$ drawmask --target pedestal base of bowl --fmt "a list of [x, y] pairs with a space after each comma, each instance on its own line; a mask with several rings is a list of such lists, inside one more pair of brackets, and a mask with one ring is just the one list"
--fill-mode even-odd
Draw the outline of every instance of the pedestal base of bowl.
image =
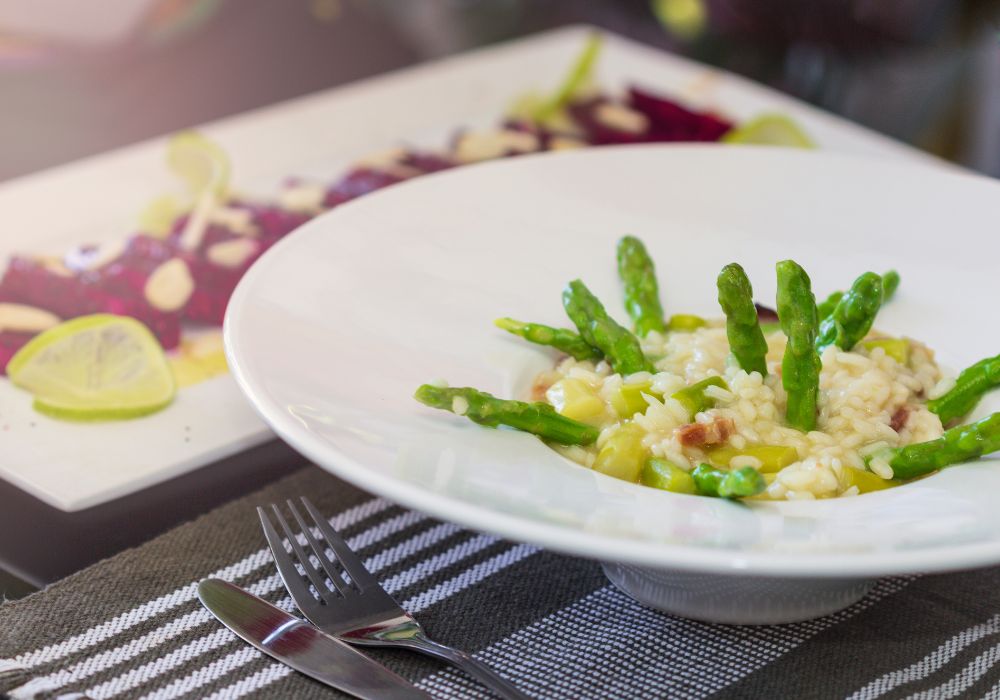
[[874, 580], [851, 578], [780, 578], [734, 575], [702, 574], [650, 568], [614, 563], [602, 563], [603, 570], [611, 582], [626, 594], [646, 606], [682, 617], [713, 623], [751, 625], [790, 623], [816, 618], [836, 612], [858, 601], [872, 588]]

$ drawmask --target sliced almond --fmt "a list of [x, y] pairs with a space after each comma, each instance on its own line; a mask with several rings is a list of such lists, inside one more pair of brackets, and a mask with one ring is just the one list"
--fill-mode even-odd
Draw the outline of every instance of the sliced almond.
[[304, 183], [285, 188], [279, 196], [278, 202], [281, 207], [290, 211], [306, 213], [312, 213], [320, 211], [323, 207], [323, 203], [326, 195], [326, 190], [321, 184], [313, 183]]
[[573, 138], [558, 136], [550, 138], [548, 145], [550, 150], [567, 150], [583, 148], [587, 146], [587, 143], [581, 140]]
[[259, 231], [253, 222], [253, 214], [250, 210], [233, 207], [219, 207], [212, 210], [209, 216], [209, 223], [222, 226], [235, 234], [247, 236], [258, 236]]
[[645, 114], [616, 103], [601, 103], [595, 109], [594, 116], [596, 120], [609, 128], [622, 132], [636, 134], [645, 132], [649, 126], [649, 121]]
[[32, 306], [14, 303], [0, 303], [0, 332], [35, 333], [39, 333], [55, 326], [62, 322], [59, 317], [46, 310]]
[[258, 245], [255, 241], [244, 238], [237, 238], [213, 244], [206, 250], [206, 258], [214, 264], [229, 268], [236, 268], [242, 265], [258, 251]]
[[383, 170], [389, 167], [397, 164], [408, 154], [404, 148], [397, 147], [373, 153], [355, 162], [354, 166], [360, 168], [368, 168], [378, 170]]
[[470, 132], [462, 135], [455, 149], [455, 155], [461, 162], [472, 162], [500, 157], [512, 152], [517, 153], [526, 153], [538, 150], [540, 144], [538, 138], [533, 134], [520, 131], [504, 129], [479, 132]]
[[62, 277], [71, 277], [75, 275], [74, 271], [67, 267], [62, 259], [54, 257], [40, 257], [35, 259], [45, 270]]
[[91, 271], [99, 269], [121, 256], [125, 250], [127, 243], [124, 239], [107, 242], [98, 246], [81, 247], [70, 251], [66, 254], [63, 261], [67, 269], [78, 272]]
[[194, 290], [195, 284], [187, 264], [181, 259], [175, 257], [159, 265], [148, 278], [144, 287], [144, 295], [148, 303], [153, 307], [161, 311], [170, 312], [179, 310], [186, 304]]
[[394, 148], [384, 151], [378, 152], [355, 162], [354, 167], [368, 169], [386, 173], [400, 179], [407, 179], [420, 175], [421, 171], [402, 162], [409, 153], [405, 148]]

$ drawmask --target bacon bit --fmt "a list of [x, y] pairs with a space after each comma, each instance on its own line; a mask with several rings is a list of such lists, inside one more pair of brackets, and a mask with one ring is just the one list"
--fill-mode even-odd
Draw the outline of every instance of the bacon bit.
[[530, 390], [529, 394], [531, 401], [541, 401], [545, 400], [547, 391], [554, 383], [550, 378], [545, 375], [543, 375], [536, 378]]
[[905, 405], [900, 407], [895, 411], [890, 420], [890, 426], [894, 431], [899, 432], [906, 424], [910, 415], [910, 409]]
[[710, 424], [696, 423], [687, 424], [678, 428], [678, 440], [684, 447], [695, 447], [720, 444], [725, 442], [735, 431], [735, 426], [732, 420], [728, 418], [717, 418]]
[[779, 320], [777, 313], [774, 309], [758, 303], [754, 303], [757, 313], [759, 322], [764, 323], [771, 323], [778, 322]]

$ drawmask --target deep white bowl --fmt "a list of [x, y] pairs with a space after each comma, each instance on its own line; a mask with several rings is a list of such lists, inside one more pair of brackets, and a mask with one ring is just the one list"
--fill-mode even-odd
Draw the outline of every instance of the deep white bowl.
[[[761, 302], [775, 297], [774, 262], [793, 257], [809, 271], [818, 295], [847, 286], [861, 271], [895, 268], [902, 273], [901, 289], [877, 320], [879, 329], [925, 340], [953, 368], [1000, 352], [997, 263], [1000, 258], [1000, 184], [980, 177], [830, 154], [777, 149], [704, 146], [648, 146], [599, 149], [510, 159], [428, 176], [360, 199], [313, 221], [269, 251], [245, 277], [228, 306], [225, 341], [234, 375], [257, 409], [276, 432], [319, 465], [363, 488], [443, 519], [603, 562], [615, 583], [650, 605], [703, 619], [731, 622], [779, 622], [828, 613], [862, 596], [870, 579], [884, 575], [1000, 564], [1000, 463], [990, 459], [954, 468], [900, 488], [859, 497], [819, 501], [745, 504], [667, 493], [609, 478], [568, 462], [529, 434], [483, 428], [412, 400], [417, 385], [439, 378], [506, 396], [521, 396], [535, 373], [552, 365], [555, 355], [494, 329], [492, 319], [507, 316], [565, 326], [559, 292], [570, 279], [581, 277], [621, 319], [621, 298], [614, 262], [615, 241], [626, 232], [642, 237], [656, 260], [666, 312], [719, 316], [714, 279], [722, 265], [736, 260], [746, 268]], [[976, 415], [999, 405], [991, 398]]]

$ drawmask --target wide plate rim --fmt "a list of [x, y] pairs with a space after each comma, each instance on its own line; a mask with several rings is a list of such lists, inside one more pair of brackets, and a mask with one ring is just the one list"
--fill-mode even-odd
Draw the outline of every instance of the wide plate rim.
[[[991, 541], [903, 551], [856, 553], [767, 553], [693, 547], [596, 533], [493, 511], [386, 476], [367, 468], [349, 455], [315, 439], [278, 406], [272, 404], [255, 378], [247, 371], [236, 336], [249, 298], [270, 262], [289, 248], [329, 227], [329, 222], [358, 207], [378, 206], [381, 199], [402, 188], [423, 187], [443, 179], [466, 176], [483, 168], [511, 167], [509, 160], [469, 165], [457, 171], [445, 171], [404, 183], [348, 204], [312, 220], [272, 248], [244, 276], [232, 297], [224, 323], [225, 348], [232, 375], [259, 415], [284, 440], [322, 468], [356, 486], [410, 508], [474, 529], [576, 556], [667, 569], [701, 573], [802, 578], [853, 578], [945, 571], [986, 566], [1000, 562], [1000, 536]], [[793, 158], [814, 158], [850, 161], [891, 173], [920, 169], [930, 177], [957, 179], [997, 187], [997, 183], [979, 174], [850, 154], [806, 151], [756, 146], [720, 146], [712, 144], [643, 144], [605, 147], [600, 151], [635, 150], [756, 152]], [[519, 157], [516, 162], [524, 164], [540, 158], [578, 157], [578, 153], [547, 153]], [[673, 494], [662, 494], [667, 498], [679, 498]]]

